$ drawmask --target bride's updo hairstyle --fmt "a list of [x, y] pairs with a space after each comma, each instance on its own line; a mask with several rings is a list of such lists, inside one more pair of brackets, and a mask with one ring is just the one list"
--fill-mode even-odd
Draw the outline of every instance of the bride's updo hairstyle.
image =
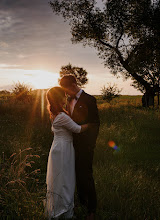
[[50, 114], [51, 119], [54, 116], [52, 115], [56, 115], [60, 112], [64, 112], [65, 111], [62, 106], [62, 101], [65, 96], [65, 94], [64, 90], [60, 87], [54, 87], [48, 90], [46, 95], [47, 97], [48, 105], [47, 107]]

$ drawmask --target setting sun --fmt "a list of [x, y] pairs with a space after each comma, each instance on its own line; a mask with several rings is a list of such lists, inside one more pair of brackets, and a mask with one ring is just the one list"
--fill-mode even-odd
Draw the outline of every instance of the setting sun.
[[24, 83], [28, 83], [29, 84], [36, 89], [44, 89], [49, 88], [58, 84], [59, 73], [58, 75], [58, 73], [54, 73], [42, 70], [33, 70], [31, 71], [32, 70], [28, 71], [28, 73], [24, 75]]

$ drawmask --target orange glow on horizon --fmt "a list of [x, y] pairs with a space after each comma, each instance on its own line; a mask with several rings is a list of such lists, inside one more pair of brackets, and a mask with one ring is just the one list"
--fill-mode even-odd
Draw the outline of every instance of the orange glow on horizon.
[[50, 72], [45, 70], [27, 70], [20, 69], [16, 70], [13, 71], [15, 71], [14, 76], [14, 80], [11, 82], [16, 83], [18, 82], [23, 83], [29, 86], [30, 88], [35, 89], [47, 89], [58, 85], [58, 82], [59, 74], [54, 72]]
[[38, 70], [30, 76], [30, 84], [36, 89], [45, 89], [50, 88], [54, 86], [58, 85], [58, 81], [59, 75], [58, 73], [54, 73], [46, 71], [40, 70]]

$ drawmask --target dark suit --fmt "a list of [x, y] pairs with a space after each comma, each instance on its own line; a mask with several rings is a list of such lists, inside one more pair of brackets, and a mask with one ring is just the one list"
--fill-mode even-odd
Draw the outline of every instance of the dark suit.
[[76, 123], [80, 125], [88, 123], [92, 123], [92, 126], [86, 131], [82, 133], [78, 134], [73, 134], [73, 143], [75, 150], [75, 154], [76, 176], [76, 180], [77, 190], [80, 201], [83, 205], [87, 206], [88, 210], [89, 213], [97, 211], [96, 210], [96, 204], [97, 202], [96, 197], [95, 186], [93, 177], [93, 173], [92, 166], [94, 150], [99, 129], [99, 124], [100, 124], [97, 106], [95, 97], [92, 96], [88, 94], [83, 91], [75, 106], [71, 117]]

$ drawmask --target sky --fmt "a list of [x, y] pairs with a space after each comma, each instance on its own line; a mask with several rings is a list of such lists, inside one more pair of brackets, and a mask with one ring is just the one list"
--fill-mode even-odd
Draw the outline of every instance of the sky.
[[72, 44], [71, 39], [70, 26], [66, 23], [64, 23], [63, 18], [54, 14], [48, 3], [48, 0], [34, 0], [30, 1], [26, 0], [0, 0], [0, 90], [10, 90], [16, 82], [23, 82], [29, 85], [33, 88], [49, 88], [58, 84], [59, 70], [60, 72], [61, 67], [70, 63], [74, 66], [83, 67], [88, 73], [89, 83], [84, 87], [85, 91], [93, 95], [97, 95], [101, 93], [102, 87], [109, 85], [107, 83], [116, 84], [118, 88], [122, 90], [121, 94], [128, 95], [137, 95], [142, 94], [131, 86], [131, 80], [123, 81], [122, 77], [118, 78], [110, 73], [109, 69], [104, 67], [103, 62], [97, 55], [95, 49], [88, 46], [85, 47], [81, 44]]

